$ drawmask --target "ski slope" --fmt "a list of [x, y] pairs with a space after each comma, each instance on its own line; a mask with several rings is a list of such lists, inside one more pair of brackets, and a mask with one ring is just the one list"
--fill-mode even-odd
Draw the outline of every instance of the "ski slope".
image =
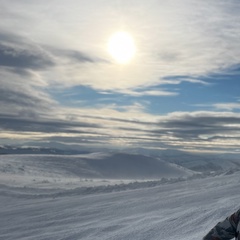
[[[11, 165], [11, 175], [8, 170], [0, 174], [5, 176], [5, 184], [0, 185], [0, 239], [9, 240], [46, 240], [50, 239], [75, 240], [127, 240], [141, 240], [152, 239], [171, 240], [194, 240], [201, 239], [206, 232], [217, 222], [238, 209], [240, 195], [238, 191], [240, 181], [239, 172], [229, 172], [197, 179], [189, 178], [150, 182], [146, 181], [134, 183], [126, 182], [102, 181], [100, 186], [95, 181], [91, 182], [91, 186], [82, 186], [80, 181], [71, 187], [64, 182], [60, 183], [52, 181], [46, 182], [46, 186], [37, 184], [23, 185], [31, 181], [25, 182], [21, 170], [17, 171], [18, 165]], [[35, 164], [35, 175], [50, 179], [49, 175], [45, 175], [42, 166], [38, 169]], [[18, 185], [10, 179], [14, 176], [19, 179]], [[25, 177], [28, 178], [32, 168], [27, 171], [25, 166]], [[48, 167], [48, 171], [53, 170]], [[68, 176], [63, 174], [64, 178]]]

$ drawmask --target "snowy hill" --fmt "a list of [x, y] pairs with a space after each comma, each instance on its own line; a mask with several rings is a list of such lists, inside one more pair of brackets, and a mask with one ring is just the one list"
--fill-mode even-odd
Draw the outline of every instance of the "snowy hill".
[[[155, 174], [161, 164], [165, 165], [171, 163], [175, 165], [180, 166], [186, 169], [198, 172], [210, 172], [215, 171], [222, 172], [232, 170], [240, 169], [240, 153], [222, 154], [214, 153], [216, 154], [197, 153], [193, 153], [171, 149], [162, 150], [158, 150], [139, 148], [133, 148], [131, 149], [126, 149], [112, 152], [109, 150], [104, 151], [106, 158], [98, 162], [94, 161], [95, 157], [91, 157], [92, 161], [88, 161], [88, 168], [84, 167], [86, 171], [82, 176], [88, 177], [87, 175], [90, 174], [89, 177], [103, 177], [109, 178], [112, 174], [114, 178], [123, 178], [123, 172], [129, 178], [128, 174], [133, 174], [133, 177], [141, 172], [140, 165], [145, 169], [142, 178], [149, 177], [144, 175], [149, 171], [153, 174], [152, 178], [156, 177], [159, 178], [159, 174]], [[59, 155], [63, 156], [68, 155], [79, 155], [82, 160], [84, 159], [83, 154], [89, 159], [89, 157], [95, 155], [89, 153], [100, 152], [95, 149], [87, 149], [71, 146], [71, 148], [63, 144], [55, 143], [38, 143], [42, 146], [0, 146], [0, 155], [6, 154], [10, 154], [53, 155]], [[150, 162], [144, 166], [143, 159]], [[138, 167], [134, 166], [138, 157]], [[159, 171], [162, 173], [167, 171]], [[159, 163], [159, 158], [162, 163]], [[155, 163], [159, 166], [154, 166]], [[66, 157], [67, 160], [70, 157]], [[101, 149], [102, 153], [103, 149]]]
[[[239, 208], [239, 194], [237, 190], [240, 182], [239, 172], [228, 171], [226, 165], [226, 171], [216, 175], [193, 175], [193, 171], [162, 161], [157, 158], [134, 154], [110, 153], [92, 153], [90, 154], [72, 155], [26, 154], [15, 155], [11, 154], [0, 155], [0, 213], [1, 217], [0, 224], [0, 239], [23, 240], [27, 239], [46, 240], [50, 239], [75, 240], [121, 240], [125, 239], [152, 240], [158, 239], [165, 240], [200, 240], [212, 226]], [[154, 176], [159, 180], [146, 180]], [[145, 180], [136, 181], [140, 178]], [[187, 166], [189, 163], [185, 160]]]
[[162, 150], [156, 150], [136, 149], [132, 149], [127, 152], [132, 153], [139, 153], [160, 158], [162, 160], [167, 162], [171, 162], [186, 168], [199, 172], [226, 171], [233, 169], [240, 169], [240, 152], [220, 154], [222, 153], [206, 153], [202, 152], [194, 153], [177, 150], [170, 149]]
[[[159, 157], [152, 157], [139, 154], [125, 153], [104, 153], [98, 152], [73, 155], [73, 152], [67, 152], [64, 150], [62, 155], [60, 150], [35, 148], [18, 148], [14, 149], [10, 147], [2, 147], [2, 150], [7, 148], [8, 154], [5, 154], [0, 154], [0, 180], [2, 184], [18, 186], [48, 187], [54, 183], [56, 187], [74, 187], [106, 184], [106, 182], [110, 182], [114, 179], [115, 183], [128, 182], [135, 180], [152, 180], [166, 178], [187, 178], [201, 172], [205, 174], [214, 172], [221, 173], [231, 173], [240, 169], [240, 160], [237, 154], [228, 156], [220, 155], [207, 156], [187, 153], [178, 151], [162, 151]], [[12, 151], [22, 153], [20, 154], [9, 154]], [[34, 150], [38, 154], [31, 154]], [[25, 150], [29, 154], [23, 154]], [[44, 154], [46, 152], [49, 154]]]
[[111, 179], [126, 180], [153, 179], [170, 178], [187, 177], [193, 175], [193, 171], [184, 168], [172, 163], [167, 163], [156, 158], [149, 157], [140, 155], [128, 154], [91, 153], [93, 154], [69, 155], [33, 155], [29, 154], [13, 155], [0, 155], [0, 178], [1, 182], [8, 185], [8, 181], [11, 180], [11, 184], [15, 185], [21, 182], [27, 186], [42, 183], [50, 185], [46, 183], [60, 182], [81, 184], [78, 182], [88, 179], [98, 179], [102, 180]]
[[230, 170], [235, 170], [240, 169], [240, 155], [238, 154], [208, 154], [210, 155], [202, 154], [192, 154], [181, 152], [179, 152], [179, 155], [174, 155], [169, 153], [165, 154], [162, 154], [161, 158], [167, 160], [165, 161], [171, 162], [189, 169], [200, 172], [222, 171], [222, 172]]
[[182, 177], [191, 175], [193, 172], [187, 169], [180, 167], [175, 164], [171, 164], [160, 160], [156, 158], [140, 155], [118, 153], [120, 154], [107, 154], [97, 158], [90, 158], [86, 163], [90, 168], [95, 170], [96, 172], [101, 174], [101, 177], [107, 178], [138, 179], [142, 179], [146, 178], [147, 179], [167, 177]]
[[139, 188], [132, 190], [130, 188], [126, 191], [118, 191], [119, 185], [108, 186], [112, 190], [107, 192], [107, 187], [95, 188], [97, 187], [88, 188], [88, 195], [79, 188], [70, 190], [25, 188], [17, 188], [0, 185], [0, 200], [1, 204], [0, 211], [1, 216], [0, 225], [0, 239], [23, 240], [27, 239], [46, 240], [50, 239], [75, 240], [116, 240], [131, 239], [146, 240], [144, 239], [154, 240], [158, 239], [165, 240], [198, 240], [202, 238], [207, 231], [219, 221], [223, 219], [234, 211], [239, 207], [239, 194], [236, 190], [239, 186], [239, 172], [231, 175], [224, 175], [208, 178], [186, 181], [170, 183], [164, 183], [154, 187], [143, 188], [144, 183], [139, 183]]

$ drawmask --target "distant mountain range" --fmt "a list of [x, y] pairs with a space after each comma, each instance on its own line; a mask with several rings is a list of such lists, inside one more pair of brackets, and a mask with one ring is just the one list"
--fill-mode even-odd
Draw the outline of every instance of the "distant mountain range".
[[[172, 164], [175, 170], [181, 167], [186, 170], [186, 169], [197, 172], [221, 172], [227, 170], [236, 170], [240, 169], [240, 154], [197, 154], [175, 150], [165, 150], [150, 152], [145, 149], [128, 149], [119, 151], [107, 150], [102, 149], [101, 153], [93, 149], [82, 149], [78, 147], [80, 149], [70, 149], [64, 148], [60, 149], [56, 148], [25, 146], [0, 146], [0, 155], [9, 154], [24, 155], [28, 154], [35, 155], [56, 155], [60, 156], [69, 155], [78, 155], [82, 160], [87, 156], [88, 160], [84, 160], [87, 165], [87, 171], [98, 173], [103, 176], [110, 177], [120, 177], [123, 173], [127, 175], [121, 177], [127, 177], [131, 175], [134, 177], [139, 174], [148, 172], [147, 177], [152, 176], [152, 178], [157, 177], [159, 172], [163, 173]], [[104, 155], [104, 159], [99, 160], [94, 158], [90, 160], [89, 156], [95, 156], [94, 154], [100, 156]]]
[[151, 179], [172, 178], [187, 177], [192, 176], [195, 172], [172, 163], [168, 163], [157, 158], [134, 154], [116, 153], [112, 154], [108, 153], [91, 153], [89, 154], [70, 155], [42, 154], [23, 154], [13, 155], [9, 154], [5, 155], [0, 155], [0, 173], [25, 176], [42, 177], [56, 177], [65, 179], [70, 178], [105, 179]]
[[63, 149], [53, 148], [33, 146], [14, 146], [4, 145], [0, 145], [0, 154], [57, 154], [61, 155], [61, 154], [65, 155], [69, 155], [80, 154], [88, 153], [88, 151], [81, 150]]

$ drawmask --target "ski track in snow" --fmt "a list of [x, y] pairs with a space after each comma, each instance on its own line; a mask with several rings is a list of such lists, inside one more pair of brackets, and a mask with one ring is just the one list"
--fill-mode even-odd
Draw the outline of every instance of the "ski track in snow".
[[[197, 179], [191, 179], [183, 181], [173, 181], [157, 182], [140, 182], [136, 183], [106, 186], [99, 186], [80, 188], [56, 188], [56, 185], [49, 183], [46, 189], [37, 186], [33, 187], [18, 187], [11, 185], [0, 185], [0, 213], [1, 217], [0, 228], [0, 239], [7, 240], [61, 240], [130, 240], [177, 240], [194, 240], [201, 239], [211, 227], [239, 208], [239, 190], [240, 177], [238, 171], [229, 175], [225, 174]], [[14, 171], [15, 175], [22, 173]], [[13, 176], [6, 174], [5, 178]]]

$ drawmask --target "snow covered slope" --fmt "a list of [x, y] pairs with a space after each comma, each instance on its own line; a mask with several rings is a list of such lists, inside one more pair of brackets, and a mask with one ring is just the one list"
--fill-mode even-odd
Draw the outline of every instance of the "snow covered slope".
[[2, 184], [19, 186], [23, 185], [28, 186], [46, 186], [54, 183], [59, 185], [60, 183], [73, 184], [77, 186], [81, 186], [85, 180], [85, 186], [88, 178], [92, 181], [98, 179], [102, 180], [111, 179], [125, 180], [142, 179], [159, 179], [164, 177], [171, 178], [186, 177], [191, 176], [194, 172], [174, 164], [164, 162], [154, 158], [139, 155], [127, 154], [115, 154], [93, 153], [92, 154], [70, 155], [10, 155], [0, 155], [0, 179]]
[[[50, 240], [54, 239], [69, 240], [154, 240], [158, 239], [165, 240], [199, 240], [216, 223], [238, 209], [240, 195], [238, 191], [240, 180], [239, 172], [229, 171], [214, 176], [198, 175], [199, 179], [195, 179], [196, 175], [192, 176], [192, 171], [164, 162], [154, 158], [128, 154], [113, 154], [94, 153], [74, 156], [58, 155], [0, 155], [0, 239], [9, 240]], [[172, 179], [161, 178], [160, 180], [149, 181], [123, 180], [122, 178], [147, 177], [151, 174], [158, 174], [173, 177]], [[122, 179], [112, 180], [114, 176]], [[82, 180], [82, 176], [89, 177]], [[176, 177], [182, 175], [186, 178]], [[100, 178], [104, 176], [110, 179]]]
[[[108, 148], [105, 152], [102, 148], [101, 151], [109, 154], [104, 154], [107, 158], [101, 160], [101, 165], [109, 164], [106, 162], [110, 159], [114, 169], [115, 170], [111, 173], [116, 177], [118, 163], [121, 165], [118, 171], [120, 178], [123, 177], [120, 171], [122, 166], [126, 172], [126, 167], [122, 165], [125, 164], [124, 160], [134, 160], [133, 166], [137, 157], [139, 164], [142, 160], [155, 159], [160, 159], [165, 162], [169, 163], [173, 163], [193, 171], [201, 172], [222, 171], [236, 169], [240, 169], [240, 153], [238, 152], [225, 154], [215, 153], [209, 153], [199, 152], [195, 153], [171, 149], [158, 150], [139, 148], [129, 148], [131, 149], [118, 150], [120, 152], [110, 153]], [[79, 149], [79, 146], [73, 149], [66, 146], [68, 145], [60, 144], [50, 144], [50, 146], [60, 148], [52, 148], [46, 143], [39, 146], [4, 146], [0, 145], [0, 156], [4, 154], [21, 155], [58, 155], [64, 156], [75, 155], [79, 155], [82, 159], [84, 153], [87, 159], [91, 158], [94, 160], [99, 153], [91, 154], [93, 152], [97, 152], [100, 150], [88, 149]], [[91, 173], [99, 175], [97, 177], [104, 177], [105, 173], [107, 179], [112, 174], [106, 169], [104, 169], [98, 173]], [[153, 165], [149, 166], [144, 166], [145, 169], [154, 168]], [[95, 166], [90, 166], [91, 164], [89, 161], [89, 167], [95, 169]], [[119, 158], [123, 162], [119, 163]], [[137, 166], [137, 171], [141, 170]], [[130, 169], [134, 169], [130, 165]], [[92, 161], [93, 165], [94, 161]]]
[[[161, 239], [162, 240], [199, 240], [216, 223], [234, 211], [239, 207], [239, 172], [231, 175], [224, 175], [195, 180], [161, 184], [155, 187], [139, 188], [134, 190], [114, 191], [119, 186], [111, 186], [111, 191], [100, 190], [96, 192], [96, 188], [89, 188], [88, 192], [82, 192], [77, 189], [68, 190], [48, 189], [16, 188], [0, 185], [0, 239], [9, 240], [25, 240], [29, 239], [42, 240], [50, 240], [54, 239], [63, 240], [151, 240]], [[91, 194], [91, 189], [95, 189]]]
[[192, 170], [195, 171], [203, 172], [220, 171], [232, 170], [236, 169], [240, 170], [240, 155], [238, 154], [220, 155], [212, 154], [205, 156], [207, 155], [202, 155], [194, 154], [196, 155], [188, 154], [180, 154], [179, 156], [165, 157], [163, 157], [163, 159], [176, 164]]

